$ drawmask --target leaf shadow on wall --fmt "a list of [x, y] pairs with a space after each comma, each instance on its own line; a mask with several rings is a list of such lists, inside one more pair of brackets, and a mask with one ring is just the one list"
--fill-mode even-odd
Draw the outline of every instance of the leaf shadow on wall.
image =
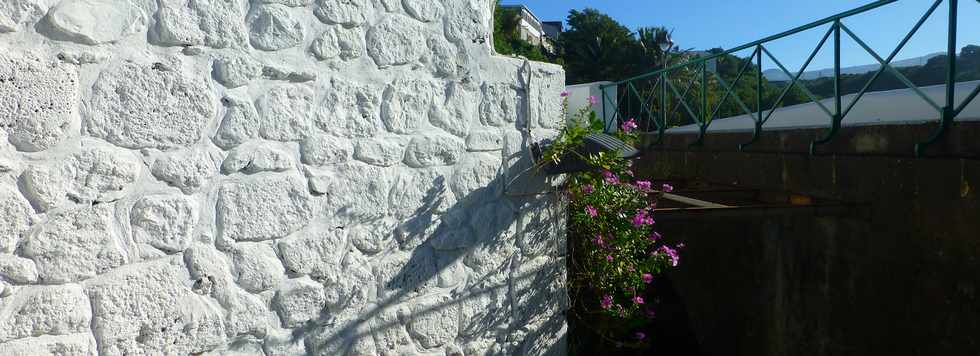
[[[346, 318], [338, 311], [325, 310], [318, 320], [312, 321], [292, 334], [292, 341], [306, 340], [307, 353], [328, 355], [354, 353], [358, 350], [389, 350], [392, 354], [444, 349], [447, 354], [460, 354], [468, 348], [487, 354], [564, 355], [565, 348], [567, 296], [565, 292], [565, 270], [564, 209], [556, 193], [511, 195], [504, 192], [507, 178], [531, 166], [530, 158], [522, 151], [504, 159], [509, 163], [498, 171], [493, 181], [446, 206], [450, 190], [445, 177], [436, 178], [427, 190], [424, 203], [394, 230], [401, 249], [411, 251], [407, 260], [396, 262], [401, 267], [389, 278], [379, 278], [377, 299]], [[514, 185], [534, 186], [534, 176], [517, 181]], [[538, 182], [536, 188], [547, 189], [549, 185]], [[523, 145], [530, 144], [525, 136]]]

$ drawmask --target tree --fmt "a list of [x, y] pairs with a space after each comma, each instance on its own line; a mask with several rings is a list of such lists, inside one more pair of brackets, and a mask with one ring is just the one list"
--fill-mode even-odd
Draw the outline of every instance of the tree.
[[591, 8], [580, 10], [570, 10], [567, 20], [569, 28], [561, 36], [560, 42], [564, 50], [567, 83], [574, 84], [623, 78], [650, 68], [638, 66], [642, 62], [637, 58], [643, 55], [639, 43], [629, 29], [617, 22], [609, 16]]
[[[637, 40], [642, 52], [641, 56], [637, 58], [638, 63], [641, 67], [656, 68], [664, 64], [665, 56], [665, 50], [661, 49], [661, 44], [671, 36], [672, 32], [663, 27], [641, 27], [637, 29]], [[669, 47], [666, 51], [670, 51]]]

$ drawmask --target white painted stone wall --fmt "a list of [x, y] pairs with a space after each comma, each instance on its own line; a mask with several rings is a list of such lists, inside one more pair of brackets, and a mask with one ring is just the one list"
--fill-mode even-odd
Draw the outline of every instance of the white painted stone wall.
[[528, 166], [527, 143], [553, 134], [559, 123], [563, 72], [557, 67], [494, 56], [490, 48], [491, 0], [1, 0], [0, 19], [0, 355], [487, 355], [564, 353], [565, 318], [563, 208], [555, 194], [525, 194], [549, 190], [550, 184], [539, 177], [518, 174]]

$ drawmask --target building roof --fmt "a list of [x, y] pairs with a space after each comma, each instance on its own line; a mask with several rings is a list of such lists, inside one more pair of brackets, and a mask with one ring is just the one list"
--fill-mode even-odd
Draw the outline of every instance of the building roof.
[[499, 5], [503, 8], [518, 9], [523, 11], [527, 13], [536, 20], [540, 23], [542, 23], [542, 21], [526, 6], [522, 4], [517, 4], [513, 5]]

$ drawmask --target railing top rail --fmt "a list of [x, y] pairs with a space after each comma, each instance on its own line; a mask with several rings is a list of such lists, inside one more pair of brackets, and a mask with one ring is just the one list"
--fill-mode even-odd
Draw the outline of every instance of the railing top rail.
[[878, 0], [860, 7], [827, 17], [793, 29], [782, 32], [777, 34], [708, 56], [698, 58], [663, 69], [639, 75], [605, 85], [600, 85], [600, 89], [616, 86], [632, 81], [643, 79], [658, 75], [665, 72], [670, 72], [685, 67], [697, 64], [737, 52], [789, 36], [852, 16], [866, 12], [899, 1], [897, 0]]

